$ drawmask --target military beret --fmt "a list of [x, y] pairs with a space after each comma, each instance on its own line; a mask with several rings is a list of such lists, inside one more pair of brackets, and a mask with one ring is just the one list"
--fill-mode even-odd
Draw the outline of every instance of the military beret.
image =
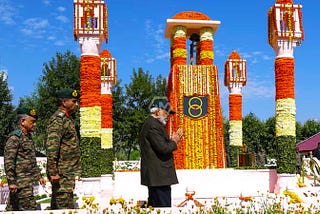
[[166, 110], [169, 114], [175, 114], [175, 113], [171, 108], [170, 104], [167, 99], [167, 98], [163, 97], [165, 98], [154, 98], [151, 103], [149, 107], [151, 111], [152, 108], [158, 108]]
[[78, 91], [74, 89], [69, 88], [66, 88], [58, 90], [56, 94], [58, 98], [65, 98], [70, 99], [72, 98], [79, 99], [80, 95]]
[[36, 119], [38, 118], [37, 111], [35, 109], [29, 108], [18, 108], [17, 110], [17, 114], [22, 114], [30, 116], [35, 118]]

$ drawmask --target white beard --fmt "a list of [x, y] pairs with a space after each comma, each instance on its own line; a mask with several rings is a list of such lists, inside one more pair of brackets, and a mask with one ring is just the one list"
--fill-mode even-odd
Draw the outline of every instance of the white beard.
[[167, 117], [161, 116], [159, 116], [158, 120], [164, 125], [166, 125], [168, 120]]

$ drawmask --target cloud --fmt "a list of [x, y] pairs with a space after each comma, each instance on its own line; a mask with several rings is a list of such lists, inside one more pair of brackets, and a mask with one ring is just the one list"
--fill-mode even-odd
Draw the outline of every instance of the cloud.
[[42, 0], [43, 4], [48, 6], [49, 4], [50, 6], [50, 0], [43, 0], [43, 2]]
[[145, 58], [147, 63], [151, 63], [157, 60], [165, 59], [169, 59], [170, 56], [168, 47], [167, 46], [167, 40], [164, 36], [164, 25], [162, 24], [155, 26], [154, 25], [151, 20], [146, 20], [145, 23], [146, 38], [147, 44], [151, 46], [150, 50], [153, 50], [146, 54], [149, 56]]
[[49, 25], [49, 23], [47, 19], [33, 18], [32, 18], [25, 20], [23, 23], [23, 27], [20, 31], [26, 36], [29, 36], [33, 38], [43, 38], [47, 31], [46, 30], [46, 29]]
[[55, 40], [57, 38], [54, 36], [50, 36], [49, 35], [48, 40]]
[[64, 46], [65, 44], [65, 42], [61, 40], [59, 40], [54, 43], [56, 46]]
[[4, 0], [2, 1], [0, 1], [0, 22], [7, 25], [15, 24], [14, 18], [15, 14], [15, 10], [14, 7], [11, 6], [8, 1]]
[[47, 27], [49, 23], [47, 19], [34, 18], [30, 18], [24, 21], [25, 28], [26, 27], [30, 29], [39, 29]]
[[275, 92], [275, 88], [274, 84], [273, 84], [263, 81], [257, 79], [253, 79], [248, 82], [246, 86], [244, 86], [243, 90], [243, 94], [247, 97], [251, 99], [264, 98], [269, 98], [274, 97]]
[[65, 16], [59, 15], [61, 16], [57, 16], [56, 19], [64, 23], [70, 22], [69, 21], [69, 19]]
[[169, 52], [167, 52], [165, 53], [156, 55], [156, 56], [152, 58], [152, 57], [146, 59], [147, 64], [148, 63], [151, 63], [157, 60], [168, 59], [169, 59], [170, 55]]
[[247, 60], [249, 62], [253, 64], [256, 64], [261, 62], [262, 61], [269, 61], [274, 59], [274, 57], [269, 56], [260, 51], [255, 51], [251, 52], [239, 52], [240, 57]]
[[[250, 77], [250, 81], [249, 82], [248, 80], [246, 85], [242, 87], [242, 95], [246, 97], [248, 99], [253, 99], [251, 100], [259, 99], [270, 98], [274, 97], [275, 93], [275, 89], [274, 82], [268, 82], [263, 79], [264, 80], [259, 79], [259, 77]], [[224, 89], [220, 89], [222, 95], [224, 96], [229, 95], [229, 92], [226, 85], [224, 87], [223, 76], [219, 78], [220, 81], [220, 87], [226, 88]]]
[[60, 12], [63, 12], [67, 9], [64, 7], [60, 6], [56, 9]]
[[162, 52], [163, 52], [166, 40], [164, 37], [164, 26], [161, 24], [157, 25], [159, 26], [154, 26], [153, 24], [150, 20], [146, 20], [145, 24], [145, 28], [147, 39], [154, 45], [155, 49], [155, 51]]

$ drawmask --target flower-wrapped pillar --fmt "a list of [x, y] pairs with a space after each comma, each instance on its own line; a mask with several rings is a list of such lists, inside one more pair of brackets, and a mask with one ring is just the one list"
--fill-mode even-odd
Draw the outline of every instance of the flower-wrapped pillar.
[[276, 103], [275, 117], [276, 121], [276, 125], [275, 129], [276, 133], [276, 150], [275, 152], [278, 166], [277, 170], [281, 173], [295, 173], [296, 146], [296, 122], [295, 118], [296, 110], [295, 104], [294, 61], [293, 51], [296, 46], [300, 44], [304, 37], [302, 25], [302, 14], [301, 10], [302, 6], [298, 4], [293, 4], [292, 0], [277, 0], [275, 4], [268, 10], [268, 41], [276, 53], [275, 66], [275, 77], [276, 93], [275, 97]]
[[109, 159], [100, 164], [104, 165], [101, 170], [103, 174], [110, 173], [110, 170], [112, 170], [113, 151], [113, 125], [112, 120], [113, 122], [112, 113], [113, 115], [112, 106], [112, 88], [116, 81], [116, 60], [111, 56], [110, 51], [104, 50], [100, 53], [101, 61], [101, 119], [101, 146], [102, 150], [106, 152], [106, 157], [109, 157]]
[[99, 51], [101, 44], [103, 40], [107, 41], [107, 15], [106, 4], [101, 0], [74, 0], [74, 38], [79, 41], [81, 50], [80, 67], [80, 89], [81, 93], [80, 100], [80, 123], [81, 157], [83, 172], [82, 177], [93, 177], [101, 175], [101, 164], [105, 160], [98, 160], [103, 152], [101, 148], [101, 65], [101, 61]]
[[[222, 168], [226, 167], [226, 162], [223, 135], [223, 128], [222, 113], [220, 103], [220, 98], [217, 67], [213, 63], [213, 35], [220, 23], [219, 21], [213, 21], [207, 16], [201, 13], [192, 11], [178, 13], [171, 19], [167, 19], [166, 34], [166, 38], [171, 38], [171, 69], [168, 80], [168, 98], [171, 104], [172, 109], [178, 113], [171, 117], [167, 127], [170, 134], [174, 132], [180, 126], [183, 130], [183, 138], [180, 140], [178, 148], [174, 154], [176, 169], [193, 169]], [[187, 65], [188, 53], [186, 48], [187, 38], [193, 41], [190, 47], [190, 53], [196, 48], [195, 65]], [[193, 52], [190, 56], [190, 62], [193, 62]]]
[[[247, 78], [246, 67], [246, 61], [240, 58], [240, 55], [234, 50], [230, 55], [228, 59], [225, 63], [225, 67], [224, 84], [228, 87], [229, 93], [229, 134], [230, 146], [235, 149], [235, 153], [238, 153], [242, 147], [243, 142], [242, 135], [242, 87], [246, 85]], [[236, 167], [236, 164], [231, 159], [231, 165]], [[238, 159], [235, 156], [233, 159], [234, 160]]]

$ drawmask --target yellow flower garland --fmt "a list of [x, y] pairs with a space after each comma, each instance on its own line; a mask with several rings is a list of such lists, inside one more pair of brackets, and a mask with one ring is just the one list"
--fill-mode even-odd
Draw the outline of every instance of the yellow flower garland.
[[230, 124], [229, 133], [230, 145], [235, 146], [242, 146], [242, 120], [230, 120], [229, 123]]
[[80, 110], [80, 116], [81, 118], [80, 123], [81, 127], [80, 131], [81, 137], [100, 137], [101, 121], [101, 107], [99, 106], [95, 106], [93, 107], [81, 107]]
[[295, 100], [293, 99], [290, 98], [286, 99], [280, 99], [276, 100], [276, 135], [277, 137], [282, 136], [296, 136], [295, 119], [295, 111], [296, 113]]

